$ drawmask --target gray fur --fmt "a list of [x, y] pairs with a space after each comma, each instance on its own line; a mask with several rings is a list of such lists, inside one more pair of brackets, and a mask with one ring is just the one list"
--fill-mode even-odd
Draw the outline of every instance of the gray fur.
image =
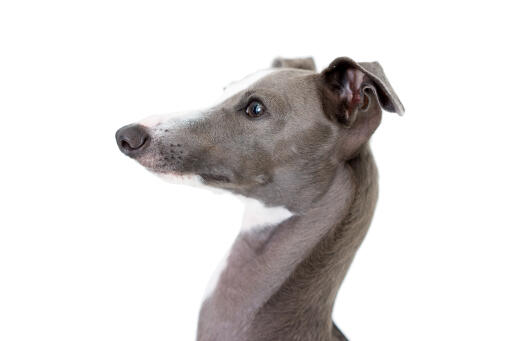
[[[314, 71], [287, 67], [293, 62], [280, 62], [282, 69], [263, 78], [246, 90], [209, 109], [207, 116], [187, 124], [174, 126], [158, 125], [152, 129], [150, 142], [141, 153], [131, 156], [156, 173], [198, 174], [206, 184], [259, 200], [269, 206], [284, 206], [296, 214], [278, 225], [238, 234], [227, 261], [228, 265], [220, 277], [215, 292], [204, 301], [200, 314], [197, 339], [203, 341], [305, 340], [324, 341], [346, 339], [330, 319], [338, 290], [371, 222], [377, 198], [377, 171], [368, 144], [369, 138], [381, 121], [381, 108], [400, 113], [404, 110], [379, 65], [374, 63], [356, 63], [346, 57], [335, 61], [320, 74]], [[347, 103], [342, 88], [347, 79], [344, 74], [346, 69], [358, 70], [364, 73], [358, 97]], [[267, 114], [257, 119], [246, 118], [245, 109], [252, 98], [261, 101], [267, 109]], [[345, 113], [353, 120], [349, 125], [341, 123]]]

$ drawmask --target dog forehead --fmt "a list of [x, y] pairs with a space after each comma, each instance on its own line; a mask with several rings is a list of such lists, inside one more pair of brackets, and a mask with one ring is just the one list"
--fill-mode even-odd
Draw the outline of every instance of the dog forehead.
[[232, 82], [224, 87], [224, 91], [222, 97], [226, 99], [234, 95], [247, 89], [259, 81], [266, 77], [279, 71], [280, 70], [273, 68], [268, 69], [263, 69], [248, 75], [240, 80]]
[[[255, 72], [237, 81], [231, 83], [225, 87], [222, 95], [216, 103], [221, 103], [226, 100], [249, 89], [259, 85], [267, 89], [276, 88], [275, 90], [281, 89], [284, 90], [286, 81], [295, 78], [292, 76], [300, 76], [305, 74], [309, 74], [312, 72], [303, 70], [284, 68], [270, 68]], [[287, 92], [293, 89], [285, 89]]]

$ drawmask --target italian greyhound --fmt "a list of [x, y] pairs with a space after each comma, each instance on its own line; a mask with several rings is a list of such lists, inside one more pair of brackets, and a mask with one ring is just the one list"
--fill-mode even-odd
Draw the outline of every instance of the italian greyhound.
[[312, 340], [317, 341], [348, 340], [332, 321], [332, 309], [339, 288], [372, 220], [377, 198], [377, 170], [367, 141], [381, 122], [382, 110], [403, 114], [404, 108], [377, 62], [359, 63], [345, 57], [336, 59], [319, 74], [312, 58], [289, 59], [277, 58], [271, 68], [255, 73], [227, 87], [223, 98], [209, 109], [197, 111], [187, 118], [168, 116], [151, 117], [138, 123], [125, 126], [117, 131], [116, 140], [121, 151], [151, 171], [169, 180], [225, 190], [244, 199], [246, 207], [241, 230], [209, 286], [200, 310], [197, 334], [198, 341]]

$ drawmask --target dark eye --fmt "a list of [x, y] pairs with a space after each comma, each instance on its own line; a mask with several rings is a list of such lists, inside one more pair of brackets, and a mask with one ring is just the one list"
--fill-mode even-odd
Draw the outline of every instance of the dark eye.
[[246, 113], [249, 117], [253, 118], [257, 118], [263, 115], [265, 111], [265, 107], [260, 102], [256, 101], [252, 101], [247, 107], [246, 109]]

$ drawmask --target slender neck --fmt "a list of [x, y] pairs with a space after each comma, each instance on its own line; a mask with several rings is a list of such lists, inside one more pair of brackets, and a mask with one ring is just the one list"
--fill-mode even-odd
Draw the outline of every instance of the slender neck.
[[277, 225], [254, 231], [242, 231], [235, 240], [215, 288], [203, 304], [199, 318], [198, 340], [238, 340], [332, 340], [331, 313], [338, 289], [359, 246], [365, 235], [373, 213], [377, 196], [376, 169], [368, 147], [358, 157], [348, 163], [341, 164], [327, 192], [305, 212], [293, 216]]

